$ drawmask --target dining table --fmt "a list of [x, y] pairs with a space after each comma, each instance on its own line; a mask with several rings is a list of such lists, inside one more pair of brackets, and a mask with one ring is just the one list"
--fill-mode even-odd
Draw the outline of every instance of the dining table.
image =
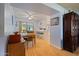
[[26, 46], [27, 44], [27, 50], [28, 48], [29, 41], [32, 41], [32, 45], [33, 47], [36, 43], [36, 37], [35, 33], [28, 33], [28, 34], [23, 36], [23, 37], [26, 43], [27, 42]]

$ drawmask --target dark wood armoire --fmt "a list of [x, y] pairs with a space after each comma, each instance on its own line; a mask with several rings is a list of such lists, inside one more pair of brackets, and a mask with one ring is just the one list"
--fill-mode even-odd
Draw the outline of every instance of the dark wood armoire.
[[78, 14], [77, 14], [73, 12], [69, 12], [71, 13], [64, 14], [63, 19], [63, 49], [68, 51], [73, 52], [76, 50], [79, 45], [79, 37], [78, 39], [79, 35], [79, 18]]

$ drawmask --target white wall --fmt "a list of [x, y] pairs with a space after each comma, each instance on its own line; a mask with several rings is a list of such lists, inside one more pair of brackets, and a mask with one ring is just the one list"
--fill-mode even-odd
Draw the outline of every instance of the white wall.
[[1, 4], [0, 2], [0, 36], [4, 35], [4, 4], [3, 3]]
[[[63, 33], [62, 24], [62, 17], [60, 13], [53, 15], [51, 18], [59, 17], [59, 24], [54, 26], [50, 26], [50, 34], [51, 36], [50, 39], [51, 37], [50, 41], [52, 45], [58, 48], [61, 48], [62, 46], [63, 35], [62, 31]], [[50, 19], [50, 21], [51, 21], [51, 20]]]
[[[7, 35], [11, 34], [16, 31], [16, 27], [15, 26], [16, 22], [14, 14], [13, 7], [12, 8], [9, 4], [5, 4], [5, 12], [4, 10], [5, 14], [4, 17], [5, 15], [5, 20], [4, 21], [5, 27], [4, 31], [5, 35]], [[12, 19], [13, 16], [13, 21]]]
[[7, 41], [7, 37], [3, 36], [0, 36], [0, 56], [5, 56], [6, 54], [6, 49]]
[[0, 3], [0, 56], [5, 56], [6, 52], [6, 47], [7, 41], [7, 37], [4, 36], [5, 32], [4, 34], [4, 25], [5, 27], [4, 22], [4, 13], [5, 15], [4, 10], [4, 6], [5, 4], [4, 3]]
[[[9, 4], [3, 4], [3, 3], [0, 3], [0, 35], [8, 35], [15, 31], [16, 29], [15, 29], [15, 24], [16, 22], [15, 22], [16, 20], [15, 19], [13, 21], [14, 24], [12, 25], [12, 16], [14, 16], [14, 14], [13, 14], [13, 8]], [[15, 17], [14, 18], [15, 18]]]
[[57, 16], [60, 17], [59, 21], [59, 25], [57, 26], [53, 26], [49, 28], [51, 28], [50, 31], [51, 35], [50, 33], [51, 36], [50, 39], [51, 37], [50, 41], [52, 45], [56, 47], [61, 49], [63, 46], [63, 14], [67, 13], [69, 11], [59, 5], [55, 3], [45, 3], [45, 5], [54, 9], [58, 11], [59, 11], [59, 13], [51, 16], [53, 18]]

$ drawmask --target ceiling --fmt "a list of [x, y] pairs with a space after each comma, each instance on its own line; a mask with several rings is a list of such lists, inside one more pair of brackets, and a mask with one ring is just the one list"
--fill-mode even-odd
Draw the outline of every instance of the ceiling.
[[23, 9], [25, 11], [31, 11], [43, 14], [51, 16], [49, 15], [52, 15], [57, 13], [59, 12], [49, 7], [44, 5], [45, 4], [37, 3], [11, 3], [12, 6], [18, 8]]
[[71, 10], [79, 11], [79, 3], [57, 3], [62, 6], [63, 6], [63, 7], [68, 9]]

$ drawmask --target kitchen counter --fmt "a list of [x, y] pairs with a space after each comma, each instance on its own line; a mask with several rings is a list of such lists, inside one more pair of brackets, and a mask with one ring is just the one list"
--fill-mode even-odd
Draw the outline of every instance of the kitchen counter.
[[37, 37], [41, 38], [42, 39], [44, 35], [44, 31], [37, 31], [36, 33]]
[[5, 56], [6, 55], [6, 51], [7, 41], [7, 37], [3, 36], [0, 36], [0, 56]]

